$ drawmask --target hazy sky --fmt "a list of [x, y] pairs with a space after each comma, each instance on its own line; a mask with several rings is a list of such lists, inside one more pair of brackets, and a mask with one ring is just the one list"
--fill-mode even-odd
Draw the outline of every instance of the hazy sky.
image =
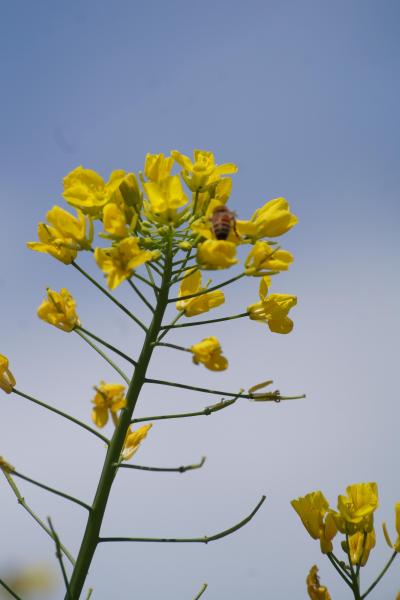
[[[213, 150], [218, 162], [238, 163], [230, 205], [241, 218], [249, 218], [255, 208], [277, 195], [286, 197], [300, 222], [281, 242], [297, 258], [290, 272], [275, 279], [273, 291], [297, 294], [294, 330], [288, 337], [271, 334], [264, 326], [245, 320], [180, 333], [170, 339], [187, 344], [212, 334], [219, 335], [231, 369], [221, 374], [190, 365], [190, 357], [160, 349], [150, 370], [154, 376], [233, 390], [270, 378], [283, 394], [307, 393], [307, 400], [270, 405], [244, 402], [209, 418], [155, 424], [134, 463], [175, 467], [208, 456], [204, 469], [182, 475], [124, 471], [118, 476], [103, 529], [105, 535], [191, 536], [215, 533], [244, 518], [265, 492], [267, 501], [254, 520], [237, 534], [209, 545], [110, 545], [99, 547], [87, 582], [95, 586], [94, 600], [141, 598], [173, 600], [192, 600], [205, 580], [209, 585], [204, 600], [222, 600], [307, 598], [304, 579], [315, 562], [334, 599], [351, 597], [292, 509], [289, 500], [321, 488], [333, 504], [350, 482], [378, 481], [381, 507], [376, 516], [378, 543], [365, 570], [366, 584], [380, 570], [390, 552], [382, 538], [379, 522], [386, 520], [394, 532], [393, 504], [400, 499], [397, 440], [400, 415], [398, 390], [399, 204], [399, 124], [400, 10], [398, 1], [234, 1], [172, 2], [15, 0], [0, 2], [2, 191], [1, 352], [9, 357], [19, 388], [89, 422], [92, 387], [101, 379], [116, 380], [112, 371], [73, 334], [67, 335], [40, 322], [34, 314], [48, 287], [68, 287], [77, 300], [83, 325], [136, 354], [142, 335], [71, 268], [27, 250], [24, 242], [36, 239], [36, 225], [60, 198], [63, 177], [79, 164], [99, 171], [106, 179], [115, 168], [140, 171], [146, 152]], [[91, 501], [104, 455], [102, 443], [17, 396], [1, 396], [0, 453], [22, 472]], [[38, 561], [55, 561], [53, 544], [20, 509], [5, 482], [0, 486], [1, 577], [12, 567]], [[85, 521], [85, 511], [21, 482], [25, 498], [44, 517], [50, 514], [64, 541], [75, 553]], [[201, 409], [218, 399], [146, 386], [138, 415]], [[230, 287], [226, 305], [215, 311], [215, 317], [239, 311], [258, 298], [256, 280]], [[394, 599], [400, 583], [396, 562], [372, 598]], [[123, 288], [117, 294], [136, 309], [135, 299]], [[102, 280], [93, 264], [89, 270]]]

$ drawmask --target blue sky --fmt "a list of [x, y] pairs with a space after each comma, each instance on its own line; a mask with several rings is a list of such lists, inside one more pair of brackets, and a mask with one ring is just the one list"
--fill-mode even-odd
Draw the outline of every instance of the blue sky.
[[[204, 547], [126, 546], [99, 548], [89, 579], [97, 589], [94, 598], [129, 598], [128, 592], [115, 591], [115, 568], [118, 564], [119, 588], [143, 598], [192, 598], [204, 580], [210, 584], [205, 599], [306, 598], [304, 580], [310, 565], [317, 563], [334, 599], [346, 595], [341, 583], [297, 519], [288, 501], [313, 489], [324, 489], [332, 504], [350, 482], [377, 480], [382, 504], [376, 520], [393, 522], [392, 506], [400, 497], [396, 448], [399, 414], [397, 392], [399, 265], [399, 5], [396, 1], [204, 2], [191, 6], [183, 2], [83, 1], [34, 3], [16, 0], [2, 5], [0, 41], [3, 82], [1, 97], [1, 156], [3, 225], [7, 228], [0, 240], [3, 262], [0, 280], [2, 302], [0, 351], [10, 357], [20, 388], [88, 420], [92, 385], [112, 373], [76, 339], [45, 326], [34, 315], [47, 287], [68, 287], [75, 294], [83, 323], [128, 348], [140, 338], [72, 269], [25, 249], [25, 241], [36, 239], [36, 224], [60, 198], [63, 177], [79, 164], [98, 170], [106, 179], [113, 168], [140, 171], [146, 153], [177, 149], [190, 154], [195, 147], [213, 150], [219, 162], [236, 162], [239, 167], [229, 205], [244, 219], [268, 199], [284, 195], [299, 218], [298, 226], [281, 241], [297, 259], [290, 272], [277, 278], [273, 291], [298, 294], [299, 302], [293, 313], [296, 328], [290, 336], [271, 335], [254, 322], [216, 328], [232, 368], [225, 374], [211, 374], [186, 364], [188, 379], [234, 389], [271, 377], [284, 393], [307, 392], [306, 401], [271, 406], [246, 403], [209, 419], [154, 427], [136, 462], [146, 464], [178, 465], [208, 455], [205, 469], [181, 477], [124, 472], [117, 483], [105, 525], [108, 532], [125, 530], [127, 514], [131, 530], [144, 535], [200, 535], [222, 529], [243, 517], [265, 492], [269, 499], [254, 521], [234, 536]], [[91, 499], [104, 452], [96, 442], [17, 398], [4, 397], [0, 423], [1, 453], [24, 472]], [[1, 486], [1, 527], [8, 551], [0, 557], [0, 571], [28, 562], [33, 546], [40, 560], [53, 558], [53, 547], [21, 512], [6, 486]], [[85, 520], [78, 510], [25, 485], [24, 493], [43, 515], [51, 514], [71, 547], [75, 549]], [[145, 391], [139, 413], [202, 407], [211, 402], [198, 396]], [[182, 379], [181, 357], [168, 350], [152, 366], [155, 373]], [[230, 312], [255, 300], [256, 284], [234, 287], [226, 310]], [[383, 564], [388, 550], [380, 537], [365, 578], [368, 582]], [[381, 585], [376, 597], [394, 598], [400, 586], [395, 567]], [[24, 530], [25, 545], [15, 535]], [[175, 339], [188, 342], [181, 333]]]

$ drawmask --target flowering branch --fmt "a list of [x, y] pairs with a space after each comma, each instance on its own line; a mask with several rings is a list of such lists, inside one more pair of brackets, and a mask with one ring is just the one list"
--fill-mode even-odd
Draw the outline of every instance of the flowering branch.
[[50, 411], [55, 413], [76, 424], [95, 435], [108, 445], [109, 445], [110, 441], [104, 436], [94, 429], [79, 420], [64, 412], [34, 398], [31, 396], [20, 391], [15, 388], [13, 388], [12, 392], [20, 396], [25, 398], [34, 403], [45, 408]]
[[133, 419], [131, 422], [132, 424], [140, 422], [170, 419], [184, 418], [200, 416], [208, 416], [215, 412], [222, 410], [234, 404], [241, 395], [241, 393], [234, 398], [230, 400], [222, 400], [218, 403], [214, 405], [207, 407], [202, 411], [187, 413], [180, 413], [176, 414], [164, 415]]
[[[243, 272], [238, 275], [227, 280], [221, 283], [192, 294], [190, 294], [183, 296], [169, 299], [169, 303], [190, 299], [208, 293], [212, 291], [217, 290], [230, 284], [240, 279], [247, 274]], [[178, 281], [179, 279], [175, 280]]]
[[154, 313], [154, 308], [144, 295], [139, 289], [133, 282], [131, 279], [127, 279], [128, 283], [147, 307]]
[[206, 590], [208, 586], [207, 582], [202, 585], [202, 587], [199, 592], [194, 599], [195, 600], [199, 600], [199, 599], [203, 594]]
[[15, 593], [1, 578], [0, 580], [0, 584], [11, 596], [17, 600], [22, 600], [22, 598]]
[[163, 330], [168, 330], [174, 328], [178, 328], [195, 326], [213, 323], [231, 320], [250, 316], [246, 310], [246, 312], [231, 316], [227, 317], [223, 317], [214, 319], [200, 321], [181, 324], [176, 325], [172, 324], [165, 326], [160, 327]]
[[[218, 390], [213, 390], [206, 388], [198, 387], [180, 383], [163, 380], [154, 379], [146, 378], [144, 382], [148, 383], [169, 386], [201, 392], [223, 396], [234, 397], [238, 396], [235, 393]], [[262, 398], [266, 401], [270, 401], [279, 402], [282, 400], [288, 400], [301, 399], [305, 398], [305, 395], [289, 396], [281, 396], [279, 391], [275, 391], [270, 393], [269, 398], [266, 393], [264, 398]], [[253, 394], [241, 394], [241, 397], [247, 399], [254, 399]]]
[[47, 519], [55, 544], [56, 548], [56, 556], [59, 562], [60, 566], [67, 593], [67, 600], [72, 600], [71, 597], [69, 583], [68, 579], [63, 560], [61, 544], [58, 536], [52, 524], [51, 518], [49, 516]]
[[235, 532], [244, 526], [252, 519], [266, 499], [266, 497], [262, 496], [259, 502], [250, 514], [240, 522], [230, 528], [213, 535], [209, 536], [190, 538], [150, 538], [128, 537], [100, 537], [98, 542], [140, 542], [185, 543], [208, 543], [225, 537]]
[[106, 347], [123, 358], [128, 362], [134, 366], [136, 366], [137, 362], [114, 346], [110, 344], [101, 338], [89, 331], [85, 328], [80, 325], [77, 325], [74, 330], [79, 330], [88, 336], [92, 338]]
[[136, 469], [141, 470], [157, 472], [176, 472], [183, 473], [187, 471], [201, 468], [205, 464], [206, 457], [202, 457], [201, 461], [199, 463], [190, 465], [177, 467], [173, 468], [166, 468], [152, 467], [136, 465], [121, 463], [117, 463], [117, 467], [121, 468]]
[[18, 477], [54, 494], [69, 500], [81, 506], [89, 511], [92, 510], [90, 506], [84, 502], [70, 495], [55, 489], [51, 487], [37, 481], [20, 473], [17, 471], [13, 470], [11, 474], [15, 477]]
[[[99, 283], [93, 278], [81, 267], [74, 261], [72, 261], [71, 264], [94, 285], [126, 314], [133, 320], [135, 321], [138, 326], [142, 328], [145, 333], [147, 330], [146, 326], [132, 313]], [[134, 274], [139, 277], [136, 273]]]
[[123, 378], [125, 382], [129, 385], [130, 381], [129, 377], [109, 358], [103, 351], [90, 340], [88, 336], [87, 336], [79, 329], [75, 328], [74, 331], [92, 347], [107, 363]]
[[[54, 538], [51, 531], [46, 525], [34, 512], [27, 504], [24, 498], [21, 494], [9, 472], [3, 469], [2, 471], [15, 495], [17, 498], [18, 502], [32, 517], [45, 532], [54, 540]], [[73, 566], [75, 561], [70, 553], [63, 544], [60, 543], [60, 547], [65, 555], [68, 559]]]
[[385, 574], [389, 568], [396, 557], [398, 553], [396, 550], [391, 556], [389, 560], [380, 574], [364, 593], [362, 595], [360, 600], [364, 600], [375, 587], [379, 582]]

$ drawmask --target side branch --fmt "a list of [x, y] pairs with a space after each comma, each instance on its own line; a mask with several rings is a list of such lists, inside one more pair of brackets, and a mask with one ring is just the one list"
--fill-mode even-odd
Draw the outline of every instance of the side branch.
[[65, 568], [64, 564], [63, 559], [61, 544], [60, 540], [54, 528], [50, 516], [47, 519], [49, 525], [56, 548], [56, 556], [59, 563], [67, 593], [67, 600], [71, 600], [71, 596], [70, 591], [68, 577]]
[[208, 584], [206, 583], [204, 583], [201, 588], [200, 590], [194, 599], [195, 600], [199, 600], [200, 598], [206, 590], [208, 586]]
[[17, 471], [13, 470], [12, 473], [13, 476], [18, 477], [43, 489], [68, 500], [81, 506], [91, 512], [91, 507], [84, 502], [70, 495], [51, 487], [37, 481], [20, 473]]
[[[48, 535], [55, 541], [51, 530], [36, 514], [27, 504], [24, 497], [21, 494], [19, 490], [10, 473], [9, 473], [3, 469], [3, 473], [7, 480], [12, 490], [16, 497], [18, 502]], [[75, 562], [71, 554], [60, 541], [60, 547], [64, 554], [73, 566]]]
[[22, 600], [22, 598], [15, 593], [1, 578], [0, 580], [0, 584], [11, 596], [17, 600]]
[[206, 457], [202, 457], [201, 461], [199, 463], [190, 465], [183, 466], [172, 468], [166, 468], [143, 466], [139, 465], [123, 464], [125, 463], [118, 464], [118, 467], [121, 468], [135, 469], [156, 472], [176, 472], [183, 473], [187, 471], [201, 468], [205, 464]]
[[120, 375], [129, 386], [130, 380], [128, 376], [97, 346], [79, 329], [75, 327], [74, 331], [85, 341]]
[[121, 357], [134, 366], [138, 363], [130, 357], [114, 346], [110, 344], [101, 338], [97, 336], [80, 325], [75, 327], [75, 331], [79, 330], [88, 336], [95, 340], [115, 353]]
[[73, 260], [71, 264], [105, 295], [134, 321], [143, 331], [147, 333], [147, 327], [132, 313], [121, 303], [100, 284], [93, 278]]
[[225, 537], [237, 531], [249, 522], [255, 515], [265, 501], [266, 497], [263, 495], [257, 505], [249, 515], [237, 524], [216, 534], [209, 536], [190, 538], [147, 538], [125, 537], [105, 537], [99, 538], [99, 542], [126, 542], [130, 541], [135, 542], [163, 542], [192, 543], [208, 543]]
[[239, 313], [240, 314], [230, 316], [213, 319], [194, 322], [186, 323], [176, 325], [169, 324], [171, 325], [161, 326], [161, 330], [168, 330], [174, 328], [178, 328], [195, 326], [213, 323], [225, 321], [232, 320], [249, 316], [249, 312]]
[[[169, 381], [146, 378], [144, 382], [148, 383], [169, 386], [205, 393], [231, 397], [232, 398], [237, 398], [237, 393], [229, 392], [218, 390], [213, 390], [206, 388], [198, 387]], [[305, 398], [305, 395], [289, 396], [281, 396], [279, 391], [269, 393], [269, 395], [265, 394], [263, 400], [264, 401], [270, 401], [279, 402], [283, 400], [292, 400]], [[253, 394], [241, 394], [240, 397], [247, 399], [255, 400]]]
[[172, 298], [167, 301], [170, 303], [175, 302], [183, 300], [190, 299], [195, 297], [200, 296], [211, 291], [217, 290], [230, 284], [240, 279], [246, 275], [244, 272], [240, 274], [225, 281], [221, 283], [205, 289], [201, 291], [176, 298]]
[[230, 406], [235, 403], [238, 398], [241, 397], [241, 392], [237, 397], [230, 400], [222, 400], [216, 404], [208, 407], [201, 411], [188, 413], [182, 413], [166, 415], [163, 415], [141, 418], [132, 419], [131, 424], [147, 421], [170, 419], [184, 418], [200, 416], [208, 416], [215, 412], [222, 410]]
[[79, 420], [69, 415], [68, 414], [34, 398], [31, 396], [20, 391], [15, 388], [13, 388], [12, 392], [20, 396], [25, 398], [34, 403], [45, 408], [50, 411], [55, 413], [76, 424], [95, 435], [108, 445], [110, 443], [108, 439], [97, 431]]

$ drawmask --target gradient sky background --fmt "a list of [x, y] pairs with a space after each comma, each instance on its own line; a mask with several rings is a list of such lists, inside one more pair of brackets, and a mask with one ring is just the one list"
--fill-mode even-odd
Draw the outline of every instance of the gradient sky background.
[[[376, 517], [378, 542], [363, 578], [367, 584], [379, 572], [390, 552], [381, 537], [380, 522], [385, 519], [394, 532], [393, 504], [400, 499], [398, 433], [400, 416], [398, 387], [399, 207], [400, 178], [399, 149], [399, 2], [390, 0], [205, 2], [51, 1], [1, 1], [0, 42], [2, 77], [1, 107], [2, 203], [0, 351], [8, 356], [20, 388], [89, 422], [92, 388], [101, 378], [116, 381], [112, 372], [75, 334], [67, 335], [40, 322], [34, 315], [47, 287], [68, 287], [76, 298], [83, 325], [128, 350], [139, 348], [141, 335], [73, 269], [25, 249], [25, 241], [36, 239], [36, 225], [60, 198], [62, 178], [79, 164], [98, 170], [106, 179], [113, 169], [140, 170], [147, 152], [167, 152], [174, 147], [190, 155], [194, 147], [213, 150], [219, 163], [236, 162], [239, 167], [229, 205], [244, 219], [268, 199], [285, 196], [300, 222], [281, 242], [297, 257], [291, 271], [275, 279], [273, 291], [298, 294], [299, 302], [293, 313], [295, 328], [290, 336], [278, 336], [256, 323], [245, 321], [182, 332], [174, 339], [188, 344], [214, 333], [219, 336], [232, 368], [221, 375], [190, 365], [190, 357], [160, 349], [150, 371], [156, 376], [233, 390], [270, 378], [283, 394], [307, 392], [307, 400], [271, 405], [245, 402], [211, 417], [156, 424], [134, 463], [176, 467], [208, 456], [204, 469], [180, 475], [122, 471], [116, 483], [103, 529], [104, 535], [189, 536], [211, 534], [242, 520], [265, 492], [268, 501], [250, 524], [235, 535], [209, 545], [106, 545], [98, 549], [87, 583], [95, 586], [93, 598], [191, 600], [205, 580], [209, 585], [204, 599], [221, 600], [306, 598], [305, 576], [315, 562], [334, 599], [351, 597], [289, 504], [291, 499], [321, 488], [333, 504], [350, 482], [378, 481], [381, 507]], [[24, 473], [91, 501], [105, 452], [100, 441], [17, 396], [1, 396], [0, 453]], [[33, 561], [55, 561], [53, 544], [21, 509], [4, 480], [0, 488], [1, 575]], [[84, 511], [21, 481], [24, 497], [44, 517], [50, 514], [62, 539], [75, 553], [84, 524]], [[201, 409], [217, 398], [146, 386], [137, 415]], [[227, 304], [213, 313], [215, 317], [239, 311], [257, 298], [256, 280], [231, 287]], [[399, 563], [395, 563], [373, 597], [391, 599], [400, 588]], [[136, 300], [123, 288], [117, 293], [134, 307]], [[48, 598], [62, 598], [60, 589]], [[94, 264], [89, 270], [102, 279]]]

